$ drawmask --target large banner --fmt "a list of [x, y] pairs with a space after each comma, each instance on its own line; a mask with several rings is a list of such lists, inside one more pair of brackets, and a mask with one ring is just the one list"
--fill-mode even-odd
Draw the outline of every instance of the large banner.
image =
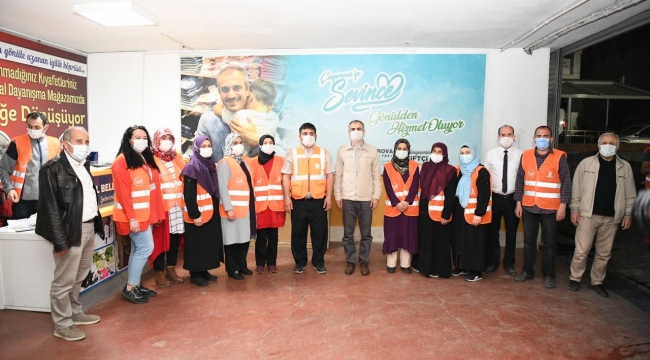
[[[183, 151], [188, 152], [191, 139], [198, 133], [218, 138], [220, 148], [233, 120], [246, 126], [246, 134], [250, 139], [266, 134], [276, 135], [276, 153], [282, 155], [289, 149], [299, 145], [298, 130], [302, 123], [311, 122], [317, 127], [317, 144], [326, 147], [334, 157], [338, 148], [349, 141], [347, 130], [349, 121], [357, 119], [365, 123], [366, 141], [379, 149], [381, 163], [391, 161], [395, 140], [407, 138], [412, 145], [411, 158], [420, 162], [428, 160], [432, 143], [442, 141], [449, 147], [451, 164], [457, 164], [461, 143], [473, 143], [481, 154], [486, 60], [485, 55], [368, 54], [364, 55], [314, 55], [195, 57], [181, 59], [181, 108]], [[233, 76], [220, 78], [222, 89], [217, 88], [217, 76], [222, 69], [230, 66], [242, 69], [250, 86], [249, 91], [241, 90], [241, 86]], [[254, 157], [258, 150], [247, 145], [247, 153]]]
[[59, 137], [68, 126], [82, 126], [87, 128], [87, 72], [86, 57], [64, 51], [0, 32], [0, 146], [3, 154], [11, 138], [26, 133], [25, 117], [32, 111], [40, 111], [48, 116], [49, 126], [46, 134]]

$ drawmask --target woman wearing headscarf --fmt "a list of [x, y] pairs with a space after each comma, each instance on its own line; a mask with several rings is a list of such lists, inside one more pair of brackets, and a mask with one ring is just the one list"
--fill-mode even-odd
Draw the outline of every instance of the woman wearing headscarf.
[[247, 268], [246, 258], [251, 240], [256, 238], [256, 224], [255, 201], [252, 183], [252, 172], [242, 155], [244, 150], [243, 137], [236, 133], [231, 133], [225, 138], [224, 157], [217, 166], [221, 199], [219, 209], [224, 236], [226, 271], [229, 277], [238, 280], [242, 280], [244, 275], [251, 275], [252, 271]]
[[160, 181], [159, 170], [155, 162], [151, 148], [151, 140], [145, 127], [136, 125], [128, 128], [124, 133], [118, 154], [112, 165], [112, 172], [114, 184], [114, 202], [113, 219], [115, 223], [117, 233], [123, 236], [128, 236], [131, 240], [131, 249], [128, 265], [128, 280], [122, 291], [123, 297], [136, 304], [148, 303], [150, 297], [155, 297], [158, 293], [142, 286], [141, 281], [142, 272], [153, 249], [152, 225], [159, 224], [165, 217], [160, 188]]
[[460, 151], [460, 164], [457, 168], [457, 174], [458, 184], [456, 189], [455, 204], [453, 214], [454, 219], [453, 226], [452, 255], [456, 267], [452, 272], [452, 276], [465, 275], [465, 280], [470, 282], [482, 280], [482, 271], [485, 271], [489, 231], [492, 216], [491, 205], [491, 177], [489, 171], [479, 163], [476, 148], [470, 144], [462, 144]]
[[[150, 264], [154, 269], [156, 284], [163, 287], [170, 287], [170, 280], [181, 284], [184, 280], [176, 274], [175, 269], [181, 237], [185, 230], [182, 210], [184, 206], [183, 197], [183, 188], [180, 176], [185, 164], [174, 148], [175, 139], [170, 129], [166, 128], [160, 128], [154, 134], [152, 148], [154, 159], [160, 171], [160, 185], [165, 213], [165, 218], [161, 224], [152, 228], [152, 233], [154, 241], [154, 249], [149, 258]], [[167, 262], [165, 267], [165, 258]]]
[[193, 157], [181, 172], [185, 205], [184, 214], [185, 227], [184, 258], [183, 268], [190, 272], [190, 282], [198, 286], [207, 286], [209, 281], [216, 281], [217, 277], [209, 273], [208, 270], [218, 268], [223, 258], [222, 246], [223, 246], [221, 222], [214, 209], [219, 200], [220, 194], [219, 186], [215, 163], [212, 159], [212, 145], [210, 139], [206, 136], [197, 136], [193, 142]]
[[413, 269], [425, 276], [434, 277], [449, 277], [451, 273], [451, 243], [452, 227], [451, 223], [457, 185], [456, 168], [449, 164], [448, 149], [444, 143], [437, 142], [432, 145], [430, 160], [422, 163], [420, 182], [419, 230], [418, 247], [418, 254], [413, 257], [412, 263]]
[[387, 269], [388, 273], [394, 273], [396, 268], [398, 253], [400, 258], [400, 267], [404, 273], [410, 274], [411, 257], [418, 252], [417, 244], [418, 240], [418, 195], [420, 174], [417, 162], [409, 160], [410, 144], [407, 139], [398, 139], [394, 146], [394, 154], [390, 162], [384, 165], [383, 180], [387, 198], [384, 208], [384, 235], [383, 254], [387, 254]]
[[259, 139], [260, 151], [257, 159], [252, 159], [253, 180], [255, 196], [255, 210], [257, 214], [257, 235], [255, 243], [256, 273], [262, 274], [266, 265], [270, 273], [278, 272], [276, 265], [278, 241], [278, 228], [284, 226], [286, 218], [282, 185], [282, 175], [281, 170], [285, 159], [275, 154], [275, 139], [270, 135], [264, 135]]

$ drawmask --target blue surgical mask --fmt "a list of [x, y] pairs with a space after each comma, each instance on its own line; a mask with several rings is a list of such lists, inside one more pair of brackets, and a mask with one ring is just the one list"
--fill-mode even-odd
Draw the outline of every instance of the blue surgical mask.
[[460, 158], [460, 162], [465, 165], [469, 164], [473, 161], [474, 157], [472, 154], [461, 154], [459, 158]]
[[540, 150], [545, 150], [549, 147], [550, 141], [550, 139], [546, 138], [536, 138], [535, 141], [536, 147]]

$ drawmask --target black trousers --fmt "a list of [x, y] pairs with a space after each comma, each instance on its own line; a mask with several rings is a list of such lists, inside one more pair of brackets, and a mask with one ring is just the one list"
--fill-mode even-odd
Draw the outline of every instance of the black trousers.
[[12, 219], [21, 219], [28, 218], [37, 212], [37, 208], [38, 200], [23, 200], [22, 198], [17, 202], [12, 205]]
[[537, 237], [540, 223], [542, 230], [543, 254], [542, 270], [544, 276], [548, 276], [555, 277], [556, 244], [557, 228], [556, 213], [546, 214], [536, 214], [523, 209], [524, 239], [524, 263], [523, 270], [531, 275], [535, 275], [535, 268], [537, 253]]
[[513, 266], [515, 262], [516, 234], [519, 223], [519, 219], [515, 214], [516, 203], [512, 194], [505, 196], [493, 193], [492, 196], [492, 222], [490, 226], [490, 234], [488, 246], [488, 254], [487, 265], [494, 264], [498, 265], [500, 261], [500, 244], [499, 239], [501, 224], [501, 220], [503, 217], [505, 224], [506, 240], [503, 261], [503, 266]]
[[234, 273], [236, 271], [240, 271], [247, 268], [247, 260], [246, 258], [249, 250], [250, 242], [245, 242], [245, 243], [226, 245], [224, 246], [225, 250], [225, 254], [226, 272], [230, 274]]
[[291, 249], [296, 265], [306, 266], [308, 260], [307, 247], [307, 238], [308, 230], [311, 230], [311, 240], [313, 252], [311, 263], [315, 266], [320, 266], [324, 265], [324, 257], [326, 249], [328, 233], [327, 212], [323, 209], [324, 203], [324, 199], [297, 200], [292, 198], [293, 209], [291, 213], [292, 228], [291, 235]]
[[255, 241], [255, 250], [256, 266], [263, 266], [267, 265], [276, 266], [278, 243], [278, 228], [266, 228], [264, 229], [257, 229], [257, 237]]
[[165, 271], [165, 256], [167, 259], [167, 266], [174, 266], [177, 264], [178, 252], [180, 241], [181, 234], [170, 234], [170, 246], [169, 251], [159, 254], [156, 258], [153, 263], [154, 269], [156, 271]]

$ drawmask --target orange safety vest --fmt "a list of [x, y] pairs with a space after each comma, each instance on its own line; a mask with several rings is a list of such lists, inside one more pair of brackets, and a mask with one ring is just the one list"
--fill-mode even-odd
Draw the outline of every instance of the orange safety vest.
[[[470, 193], [467, 205], [464, 210], [464, 216], [467, 223], [471, 224], [474, 216], [475, 210], [477, 208], [478, 190], [476, 183], [478, 176], [479, 171], [485, 167], [480, 165], [475, 168], [470, 177]], [[491, 223], [492, 219], [492, 198], [490, 194], [490, 198], [486, 209], [486, 213], [481, 217], [481, 225]], [[461, 173], [460, 172], [460, 166], [457, 166], [457, 174]], [[490, 190], [491, 188], [491, 176], [490, 178]]]
[[303, 147], [300, 146], [291, 150], [293, 170], [291, 176], [291, 196], [295, 199], [304, 199], [308, 191], [314, 199], [321, 199], [325, 197], [326, 193], [326, 150], [315, 145], [312, 150], [312, 155], [308, 158], [304, 151]]
[[[131, 197], [136, 218], [138, 222], [147, 222], [150, 217], [150, 195], [151, 191], [155, 190], [155, 183], [153, 182], [152, 173], [147, 164], [135, 169], [128, 169], [131, 180]], [[114, 181], [115, 186], [113, 218], [115, 222], [129, 222], [130, 220], [127, 216], [120, 200], [120, 191], [116, 188], [120, 185], [118, 181]], [[116, 159], [124, 158], [122, 153]]]
[[[202, 219], [204, 223], [209, 221], [213, 217], [214, 208], [212, 200], [212, 196], [202, 187], [197, 183], [197, 193], [196, 200]], [[190, 218], [189, 213], [185, 204], [184, 203], [183, 209], [184, 221], [188, 223], [193, 223], [194, 219]]]
[[[228, 183], [228, 192], [236, 219], [237, 218], [245, 218], [249, 212], [250, 190], [246, 176], [239, 163], [233, 158], [229, 156], [223, 158], [218, 162], [220, 163], [225, 161], [230, 169], [231, 177]], [[219, 207], [219, 212], [221, 217], [228, 217], [221, 201], [220, 200]], [[244, 159], [243, 161], [249, 162]]]
[[[14, 189], [17, 193], [20, 200], [20, 198], [25, 179], [28, 164], [31, 160], [32, 152], [31, 139], [27, 133], [16, 137], [12, 140], [15, 141], [17, 153], [17, 158], [13, 173], [10, 176], [10, 180]], [[47, 160], [42, 162], [44, 164], [60, 153], [61, 149], [61, 145], [58, 139], [50, 136], [46, 136], [48, 154], [47, 155]]]
[[[444, 204], [445, 198], [444, 189], [441, 192], [430, 200], [428, 206], [428, 212], [431, 219], [438, 222], [442, 221], [442, 213], [444, 209]], [[452, 217], [450, 214], [450, 221]]]
[[539, 208], [549, 210], [557, 210], [561, 203], [561, 181], [559, 171], [559, 163], [562, 156], [566, 156], [565, 152], [555, 149], [547, 157], [544, 162], [538, 170], [535, 154], [535, 148], [524, 151], [521, 162], [524, 172], [524, 191], [522, 201], [523, 206], [532, 206], [537, 205]]
[[268, 208], [274, 211], [281, 212], [285, 212], [284, 202], [284, 198], [282, 186], [282, 176], [281, 171], [284, 162], [284, 158], [279, 156], [274, 156], [272, 167], [268, 178], [263, 166], [256, 160], [252, 161], [252, 166], [254, 174], [253, 180], [256, 209], [256, 213], [260, 213], [264, 211]]
[[[645, 187], [646, 189], [650, 189], [650, 173], [646, 174], [645, 175]], [[644, 152], [646, 152], [650, 151], [650, 147], [647, 147]]]
[[[415, 172], [419, 165], [416, 161], [409, 160], [409, 177], [406, 183], [404, 183], [402, 176], [393, 166], [391, 162], [386, 163], [384, 167], [389, 177], [392, 188], [396, 196], [400, 201], [404, 201], [407, 196], [413, 180]], [[390, 217], [398, 217], [402, 212], [399, 211], [396, 206], [391, 206], [391, 202], [388, 198], [385, 202], [384, 211], [384, 215]], [[419, 192], [415, 197], [412, 204], [408, 206], [407, 210], [402, 213], [408, 216], [418, 216], [419, 202]]]
[[176, 204], [181, 210], [184, 206], [183, 193], [183, 183], [180, 179], [180, 172], [184, 169], [185, 165], [181, 157], [177, 155], [172, 161], [174, 168], [174, 174], [171, 173], [163, 161], [157, 157], [153, 157], [160, 170], [160, 177], [162, 197], [165, 211], [170, 211]]

